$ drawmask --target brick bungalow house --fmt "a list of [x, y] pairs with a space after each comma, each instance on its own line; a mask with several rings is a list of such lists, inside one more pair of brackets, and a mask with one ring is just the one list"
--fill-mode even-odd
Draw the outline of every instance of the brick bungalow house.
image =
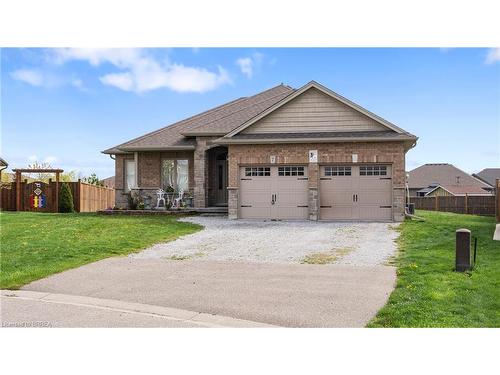
[[150, 195], [156, 203], [155, 190], [169, 186], [176, 190], [190, 191], [194, 196], [194, 207], [227, 206], [229, 218], [337, 220], [403, 220], [405, 200], [405, 153], [416, 145], [417, 137], [372, 113], [316, 82], [312, 81], [297, 90], [282, 84], [253, 96], [241, 98], [103, 151], [115, 159], [116, 206], [126, 207], [130, 190], [140, 190], [141, 195]]

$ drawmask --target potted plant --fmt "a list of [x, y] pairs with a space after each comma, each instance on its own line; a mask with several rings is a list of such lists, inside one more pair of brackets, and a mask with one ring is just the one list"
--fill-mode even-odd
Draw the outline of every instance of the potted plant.
[[[164, 189], [167, 197], [169, 201], [173, 201], [172, 200], [174, 196], [175, 190], [173, 186], [169, 185]], [[169, 209], [170, 209], [170, 207], [166, 208]]]
[[193, 207], [193, 196], [191, 192], [189, 191], [187, 191], [184, 195], [183, 199], [184, 201], [185, 206], [191, 208]]

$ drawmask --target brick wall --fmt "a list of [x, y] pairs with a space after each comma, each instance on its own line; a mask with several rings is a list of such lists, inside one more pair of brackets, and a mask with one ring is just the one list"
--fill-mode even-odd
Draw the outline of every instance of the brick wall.
[[[393, 217], [396, 222], [404, 219], [404, 194], [405, 172], [405, 150], [403, 142], [361, 142], [343, 143], [292, 144], [258, 145], [229, 145], [229, 189], [238, 190], [239, 166], [247, 164], [270, 164], [270, 155], [276, 156], [276, 164], [308, 164], [309, 168], [309, 215], [312, 220], [316, 220], [318, 216], [318, 194], [319, 164], [338, 163], [352, 163], [352, 154], [358, 154], [358, 163], [387, 163], [392, 165], [393, 173]], [[232, 197], [229, 201], [229, 211], [234, 219], [237, 208], [231, 206], [237, 204], [237, 192], [232, 192]], [[309, 164], [308, 151], [311, 150], [318, 150], [318, 164]]]
[[[155, 201], [155, 191], [161, 187], [161, 159], [187, 159], [189, 164], [188, 179], [189, 189], [193, 192], [194, 184], [194, 160], [192, 151], [168, 151], [166, 152], [138, 152], [138, 186], [144, 194], [148, 194], [152, 197], [152, 201]], [[124, 191], [124, 164], [125, 159], [134, 159], [134, 154], [127, 154], [125, 155], [116, 155], [115, 164], [115, 191], [116, 189], [115, 202], [116, 206], [123, 208], [128, 207], [128, 193]]]

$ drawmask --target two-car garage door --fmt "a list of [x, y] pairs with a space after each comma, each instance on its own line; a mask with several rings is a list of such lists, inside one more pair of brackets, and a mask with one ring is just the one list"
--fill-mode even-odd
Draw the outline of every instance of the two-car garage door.
[[[391, 165], [366, 165], [325, 165], [320, 167], [319, 196], [320, 207], [319, 218], [323, 220], [392, 220], [392, 196]], [[240, 168], [240, 191], [239, 218], [272, 219], [308, 219], [308, 171], [306, 166], [289, 165], [291, 166], [250, 166]]]

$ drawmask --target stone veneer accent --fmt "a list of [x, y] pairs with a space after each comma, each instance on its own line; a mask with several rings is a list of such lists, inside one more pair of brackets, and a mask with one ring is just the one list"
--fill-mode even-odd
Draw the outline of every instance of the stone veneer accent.
[[238, 217], [238, 189], [229, 187], [228, 190], [228, 215], [229, 219], [237, 219]]
[[[393, 221], [402, 221], [404, 217], [405, 196], [404, 192], [405, 174], [405, 147], [403, 142], [352, 142], [346, 143], [289, 144], [259, 145], [230, 145], [228, 166], [229, 170], [229, 196], [228, 206], [231, 218], [238, 218], [238, 201], [239, 169], [240, 165], [257, 164], [263, 164], [270, 165], [270, 156], [276, 156], [276, 164], [307, 164], [309, 172], [309, 216], [311, 220], [318, 220], [319, 214], [319, 165], [334, 163], [352, 163], [352, 154], [358, 154], [358, 163], [384, 163], [392, 165], [393, 199]], [[318, 150], [318, 163], [309, 163], [308, 150]]]

